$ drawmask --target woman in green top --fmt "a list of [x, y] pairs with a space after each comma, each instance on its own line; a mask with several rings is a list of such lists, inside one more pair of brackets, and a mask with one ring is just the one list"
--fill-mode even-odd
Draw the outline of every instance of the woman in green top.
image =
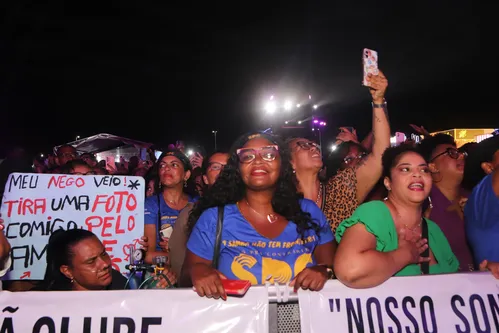
[[[459, 263], [442, 231], [433, 221], [427, 220], [428, 228], [428, 239], [422, 239], [423, 203], [430, 193], [432, 181], [427, 164], [417, 150], [407, 145], [397, 147], [387, 149], [382, 157], [384, 180], [384, 184], [388, 191], [388, 197], [383, 201], [373, 201], [360, 205], [352, 216], [341, 223], [336, 232], [336, 239], [339, 244], [334, 261], [335, 275], [346, 285], [353, 288], [367, 288], [379, 285], [392, 276], [422, 275], [420, 264], [429, 261], [429, 273], [434, 274], [458, 272]], [[429, 241], [430, 256], [425, 258], [420, 255], [428, 248]]]

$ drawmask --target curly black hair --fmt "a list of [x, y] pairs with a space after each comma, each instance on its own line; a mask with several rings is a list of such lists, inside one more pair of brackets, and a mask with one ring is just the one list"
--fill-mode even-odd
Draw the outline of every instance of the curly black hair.
[[391, 169], [397, 165], [403, 155], [410, 152], [415, 153], [423, 157], [420, 151], [415, 147], [411, 145], [405, 144], [401, 145], [387, 148], [383, 154], [382, 159], [383, 173], [382, 178], [386, 177], [391, 178]]
[[[272, 206], [275, 212], [296, 224], [297, 231], [303, 238], [307, 230], [313, 230], [319, 235], [320, 225], [312, 219], [310, 214], [302, 211], [299, 202], [303, 198], [302, 194], [297, 193], [296, 188], [297, 181], [292, 169], [290, 161], [290, 153], [288, 147], [279, 138], [262, 133], [261, 137], [267, 139], [278, 146], [279, 153], [281, 158], [281, 168], [274, 195], [272, 199]], [[206, 210], [210, 208], [231, 204], [235, 204], [244, 198], [246, 186], [242, 179], [239, 168], [239, 160], [236, 151], [254, 136], [246, 135], [236, 141], [229, 153], [229, 160], [215, 183], [196, 204], [189, 217], [188, 224], [188, 234], [190, 234], [201, 214]]]

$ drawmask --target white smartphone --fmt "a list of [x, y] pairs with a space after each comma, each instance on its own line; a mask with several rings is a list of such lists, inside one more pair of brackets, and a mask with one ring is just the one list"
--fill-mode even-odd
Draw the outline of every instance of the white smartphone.
[[378, 75], [379, 71], [378, 66], [378, 54], [376, 51], [369, 49], [365, 48], [363, 51], [362, 59], [363, 65], [363, 85], [366, 86], [368, 85], [367, 78], [368, 74], [377, 75]]
[[170, 239], [168, 238], [170, 238], [173, 231], [173, 227], [171, 226], [167, 226], [167, 227], [160, 230], [160, 233], [162, 237]]

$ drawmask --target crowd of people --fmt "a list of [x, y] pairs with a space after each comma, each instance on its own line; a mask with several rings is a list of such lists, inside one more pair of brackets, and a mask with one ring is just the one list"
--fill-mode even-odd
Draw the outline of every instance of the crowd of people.
[[[188, 157], [181, 143], [171, 147], [157, 159], [151, 150], [147, 162], [133, 157], [110, 168], [88, 153], [80, 155], [70, 144], [59, 147], [55, 156], [46, 163], [34, 160], [33, 170], [19, 168], [22, 163], [2, 162], [2, 170], [22, 172], [59, 173], [85, 175], [115, 174], [140, 176], [146, 179], [144, 222], [144, 235], [140, 243], [145, 251], [145, 262], [151, 264], [159, 257], [167, 257], [166, 279], [157, 282], [156, 287], [193, 287], [200, 296], [226, 299], [222, 279], [245, 280], [254, 285], [269, 283], [289, 284], [295, 289], [321, 290], [328, 279], [334, 278], [353, 289], [375, 287], [393, 276], [453, 273], [488, 270], [499, 279], [499, 245], [496, 240], [499, 233], [499, 135], [478, 143], [458, 148], [453, 137], [444, 134], [430, 135], [421, 127], [416, 128], [425, 136], [421, 143], [408, 142], [392, 147], [390, 141], [390, 125], [385, 97], [388, 81], [381, 72], [368, 78], [368, 86], [372, 99], [372, 131], [361, 143], [354, 130], [343, 128], [337, 138], [337, 149], [327, 157], [314, 140], [299, 137], [283, 138], [269, 133], [255, 132], [242, 135], [228, 151], [217, 151], [207, 156], [198, 154]], [[7, 286], [9, 290], [97, 290], [126, 288], [126, 279], [111, 267], [111, 261], [98, 237], [88, 230], [58, 230], [50, 236], [47, 252], [47, 266], [44, 280], [27, 282], [21, 287], [14, 282]], [[10, 267], [9, 242], [0, 232], [0, 275], [4, 275]]]

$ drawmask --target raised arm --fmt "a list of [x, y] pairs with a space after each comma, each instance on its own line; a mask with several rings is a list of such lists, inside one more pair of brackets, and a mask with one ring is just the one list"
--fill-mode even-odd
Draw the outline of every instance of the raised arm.
[[359, 223], [350, 227], [345, 231], [336, 251], [336, 255], [334, 261], [334, 268], [337, 279], [349, 287], [354, 288], [367, 288], [374, 287], [381, 284], [410, 263], [416, 263], [429, 260], [420, 257], [420, 255], [427, 247], [427, 240], [421, 240], [414, 242], [405, 240], [405, 235], [399, 236], [399, 249], [388, 252], [381, 252], [376, 250], [376, 240], [375, 236], [367, 231], [366, 227], [363, 224]]
[[357, 200], [361, 204], [378, 181], [382, 173], [382, 165], [381, 161], [383, 152], [390, 146], [390, 129], [388, 117], [388, 113], [384, 98], [385, 92], [388, 85], [388, 81], [380, 70], [379, 75], [369, 77], [369, 87], [373, 100], [372, 128], [373, 140], [372, 150], [363, 162], [358, 166], [356, 171], [357, 185]]

